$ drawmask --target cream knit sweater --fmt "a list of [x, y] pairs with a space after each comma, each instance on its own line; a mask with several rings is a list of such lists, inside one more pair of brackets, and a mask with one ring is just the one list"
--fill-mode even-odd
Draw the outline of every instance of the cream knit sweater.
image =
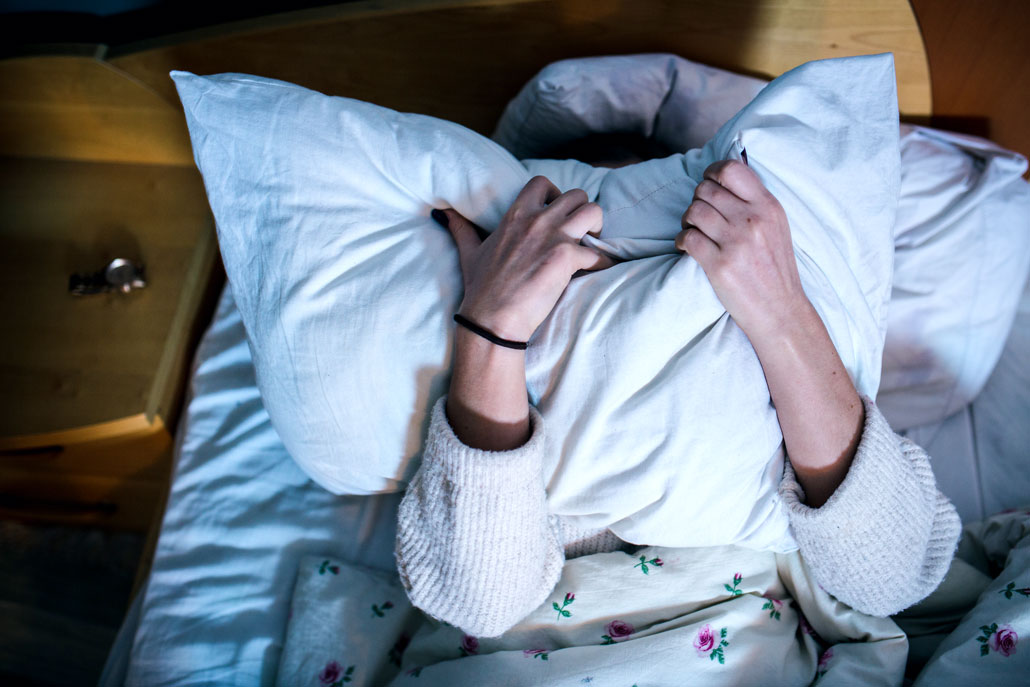
[[[544, 426], [540, 413], [530, 406], [532, 436], [526, 444], [510, 451], [496, 452], [473, 449], [460, 442], [447, 422], [444, 397], [434, 407], [422, 463], [400, 505], [396, 554], [400, 577], [413, 604], [435, 618], [450, 623], [475, 636], [490, 637], [502, 634], [544, 601], [558, 581], [565, 558], [618, 549], [627, 545], [609, 531], [579, 532], [548, 512], [542, 471]], [[873, 402], [864, 398], [866, 419], [857, 453], [845, 481], [822, 507], [815, 509], [804, 505], [804, 494], [788, 461], [780, 489], [801, 552], [818, 583], [841, 601], [861, 611], [882, 617], [897, 612], [921, 600], [936, 588], [949, 568], [961, 529], [956, 510], [937, 489], [927, 454], [913, 443], [896, 435]]]

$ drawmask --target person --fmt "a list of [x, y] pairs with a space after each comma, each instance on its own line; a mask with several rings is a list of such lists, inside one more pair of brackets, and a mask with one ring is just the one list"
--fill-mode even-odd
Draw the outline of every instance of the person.
[[[401, 580], [413, 604], [429, 615], [479, 637], [498, 637], [539, 605], [552, 593], [566, 559], [627, 547], [609, 530], [580, 531], [548, 512], [542, 472], [542, 435], [562, 429], [548, 426], [526, 397], [525, 352], [509, 344], [528, 341], [578, 271], [605, 269], [612, 260], [579, 242], [587, 234], [600, 232], [603, 211], [579, 189], [562, 193], [544, 177], [535, 177], [524, 188], [496, 230], [482, 241], [476, 227], [453, 210], [434, 211], [434, 218], [448, 228], [456, 242], [466, 291], [458, 313], [471, 325], [456, 327], [453, 371], [448, 394], [434, 406], [422, 463], [399, 507], [396, 557]], [[684, 215], [675, 246], [700, 264], [729, 314], [748, 336], [761, 363], [782, 430], [787, 460], [779, 491], [802, 556], [821, 587], [856, 610], [881, 617], [898, 612], [932, 593], [948, 571], [961, 525], [953, 506], [937, 489], [926, 452], [893, 432], [872, 400], [858, 395], [818, 314], [803, 293], [784, 210], [745, 162], [721, 161], [707, 168]]]

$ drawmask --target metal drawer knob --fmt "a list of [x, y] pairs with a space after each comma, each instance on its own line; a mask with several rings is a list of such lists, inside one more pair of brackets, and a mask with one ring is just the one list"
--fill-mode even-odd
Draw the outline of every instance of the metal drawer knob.
[[126, 259], [118, 258], [113, 260], [100, 271], [90, 274], [72, 274], [69, 279], [69, 289], [70, 293], [77, 296], [117, 291], [125, 293], [146, 287], [144, 265]]

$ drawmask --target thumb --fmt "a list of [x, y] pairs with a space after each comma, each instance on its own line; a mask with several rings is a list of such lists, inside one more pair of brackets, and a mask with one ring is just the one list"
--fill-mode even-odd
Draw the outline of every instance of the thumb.
[[440, 210], [435, 208], [431, 213], [432, 218], [437, 222], [448, 229], [457, 246], [462, 273], [468, 275], [468, 268], [482, 242], [477, 231], [476, 226], [453, 209]]

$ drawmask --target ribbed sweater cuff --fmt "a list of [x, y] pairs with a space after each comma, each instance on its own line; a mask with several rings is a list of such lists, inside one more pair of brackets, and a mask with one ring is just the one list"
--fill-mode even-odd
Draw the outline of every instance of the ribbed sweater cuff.
[[788, 460], [780, 489], [801, 552], [820, 585], [843, 602], [860, 611], [879, 616], [894, 614], [924, 598], [938, 586], [950, 566], [962, 525], [952, 504], [937, 490], [928, 455], [920, 447], [894, 433], [878, 408], [869, 398], [863, 397], [865, 420], [862, 437], [846, 478], [826, 503], [818, 509], [804, 505], [804, 493]]
[[569, 560], [583, 556], [620, 550], [628, 545], [609, 529], [604, 527], [595, 529], [581, 529], [571, 524], [567, 518], [555, 517], [564, 548], [565, 559]]
[[434, 406], [423, 461], [400, 506], [396, 555], [400, 576], [413, 603], [427, 613], [477, 636], [495, 636], [503, 633], [541, 603], [557, 582], [564, 560], [559, 540], [549, 520], [542, 474], [543, 442], [543, 421], [537, 410], [530, 406], [531, 438], [524, 446], [508, 451], [486, 451], [468, 447], [456, 437], [445, 415], [446, 396]]

